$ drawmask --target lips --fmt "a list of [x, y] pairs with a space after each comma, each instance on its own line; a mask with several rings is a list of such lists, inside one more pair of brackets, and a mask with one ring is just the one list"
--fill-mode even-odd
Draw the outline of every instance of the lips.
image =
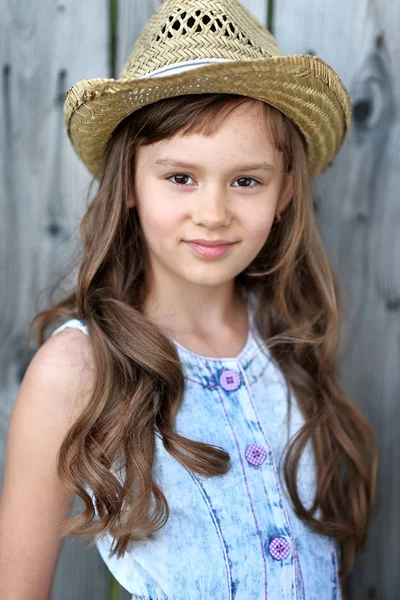
[[205, 258], [218, 258], [222, 256], [228, 252], [237, 242], [230, 242], [223, 240], [219, 240], [211, 242], [208, 240], [190, 240], [185, 242], [196, 255]]
[[228, 245], [234, 243], [236, 243], [228, 240], [217, 240], [213, 241], [201, 239], [194, 239], [192, 240], [185, 240], [189, 243], [194, 243], [205, 246]]

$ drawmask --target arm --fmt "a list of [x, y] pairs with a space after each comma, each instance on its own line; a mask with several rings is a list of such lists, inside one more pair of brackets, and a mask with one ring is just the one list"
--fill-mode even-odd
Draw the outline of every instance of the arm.
[[56, 465], [57, 452], [69, 428], [90, 398], [94, 382], [93, 360], [90, 339], [78, 330], [66, 329], [48, 340], [38, 351], [29, 365], [13, 407], [8, 430], [4, 484], [0, 502], [0, 583], [1, 597], [10, 600], [48, 600], [62, 543], [58, 531], [58, 525], [69, 516], [74, 496], [67, 492], [57, 476]]

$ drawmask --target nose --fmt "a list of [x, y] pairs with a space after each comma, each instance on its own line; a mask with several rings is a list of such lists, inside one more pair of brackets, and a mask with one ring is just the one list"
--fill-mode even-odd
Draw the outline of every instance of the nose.
[[226, 193], [220, 187], [216, 188], [205, 190], [204, 194], [198, 194], [192, 211], [192, 220], [195, 225], [207, 227], [209, 229], [215, 229], [228, 226], [230, 223], [232, 217], [228, 199]]

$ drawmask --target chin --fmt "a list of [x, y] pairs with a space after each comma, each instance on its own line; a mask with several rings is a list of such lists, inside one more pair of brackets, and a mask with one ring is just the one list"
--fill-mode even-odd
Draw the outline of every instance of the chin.
[[187, 280], [189, 283], [204, 286], [217, 286], [225, 284], [235, 278], [238, 273], [220, 268], [221, 269], [206, 269], [196, 270], [194, 269], [189, 272], [180, 274], [180, 278]]

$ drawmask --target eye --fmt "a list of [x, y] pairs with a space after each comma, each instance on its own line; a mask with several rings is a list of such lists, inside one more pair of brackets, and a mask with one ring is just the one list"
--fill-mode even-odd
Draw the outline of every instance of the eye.
[[[175, 185], [182, 186], [182, 187], [185, 186], [185, 182], [181, 180], [183, 180], [189, 178], [190, 180], [190, 176], [186, 174], [182, 173], [178, 173], [172, 175], [167, 178], [172, 183]], [[177, 181], [171, 181], [172, 178], [175, 178], [179, 180]]]
[[[185, 186], [187, 182], [186, 180], [191, 178], [188, 174], [182, 173], [177, 173], [172, 175], [167, 178], [172, 184], [180, 186]], [[260, 182], [250, 177], [242, 177], [235, 180], [238, 182], [242, 182], [242, 183], [251, 181], [255, 182], [255, 185], [240, 185], [234, 187], [249, 188], [253, 188], [259, 186]], [[175, 181], [170, 181], [174, 179], [175, 177]]]
[[244, 185], [234, 186], [236, 187], [249, 188], [253, 188], [260, 184], [260, 182], [250, 177], [242, 177], [238, 179], [235, 181], [242, 182], [247, 182], [251, 181], [255, 182], [256, 185]]

